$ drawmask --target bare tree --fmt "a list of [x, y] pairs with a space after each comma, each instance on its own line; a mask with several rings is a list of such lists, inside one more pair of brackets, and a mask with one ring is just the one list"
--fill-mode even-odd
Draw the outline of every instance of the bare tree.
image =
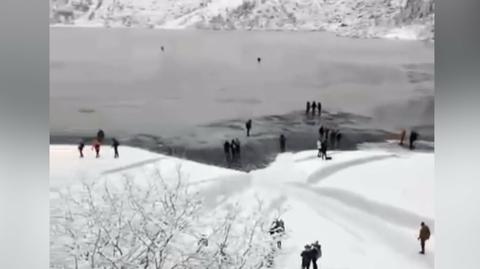
[[158, 169], [147, 184], [138, 184], [130, 177], [124, 176], [123, 180], [114, 182], [106, 180], [95, 183], [83, 183], [81, 190], [62, 192], [60, 199], [61, 208], [56, 208], [51, 227], [52, 266], [58, 265], [67, 268], [156, 268], [182, 269], [187, 268], [239, 268], [265, 268], [268, 260], [272, 255], [272, 240], [268, 233], [269, 215], [261, 200], [257, 199], [256, 208], [243, 208], [238, 204], [231, 205], [211, 211], [204, 210], [199, 194], [190, 190], [190, 186], [178, 167], [174, 179], [164, 177]]

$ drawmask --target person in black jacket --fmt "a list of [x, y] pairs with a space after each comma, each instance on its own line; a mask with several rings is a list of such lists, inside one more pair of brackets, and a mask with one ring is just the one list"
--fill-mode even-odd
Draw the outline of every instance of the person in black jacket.
[[312, 110], [312, 114], [315, 115], [316, 111], [316, 106], [317, 108], [316, 102], [313, 101], [311, 106]]
[[321, 116], [322, 108], [321, 102], [318, 102], [317, 105], [318, 115]]
[[250, 131], [252, 127], [252, 120], [250, 119], [246, 122], [245, 126], [246, 126], [247, 133], [247, 137], [251, 136], [250, 135]]
[[306, 106], [306, 114], [308, 114], [310, 112], [310, 108], [311, 106], [309, 101], [307, 101]]
[[317, 261], [321, 256], [322, 254], [321, 250], [321, 246], [318, 241], [315, 241], [312, 245], [312, 260], [311, 260], [313, 265], [313, 269], [317, 269], [318, 268]]
[[409, 143], [410, 141], [409, 146], [410, 150], [412, 150], [416, 147], [414, 147], [414, 143], [418, 138], [418, 133], [414, 131], [411, 131], [411, 133], [409, 139]]
[[286, 138], [282, 133], [280, 136], [280, 150], [281, 152], [285, 152], [286, 148]]
[[80, 154], [80, 158], [83, 158], [84, 157], [83, 152], [83, 151], [85, 145], [83, 140], [79, 143], [78, 148]]
[[227, 163], [228, 164], [229, 164], [231, 159], [231, 155], [230, 150], [231, 152], [231, 146], [229, 142], [227, 141], [225, 141], [224, 146], [224, 152]]
[[118, 140], [115, 138], [113, 138], [112, 141], [112, 146], [114, 149], [114, 158], [119, 158], [119, 155], [118, 148], [120, 144]]

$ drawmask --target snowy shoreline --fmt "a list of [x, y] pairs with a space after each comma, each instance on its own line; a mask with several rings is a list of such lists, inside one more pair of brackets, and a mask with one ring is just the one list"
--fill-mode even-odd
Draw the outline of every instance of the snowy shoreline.
[[[57, 199], [56, 193], [69, 188], [71, 194], [77, 195], [78, 187], [85, 179], [96, 182], [101, 192], [101, 182], [121, 183], [124, 178], [137, 185], [142, 185], [157, 168], [165, 175], [172, 175], [180, 164], [190, 183], [201, 183], [200, 194], [210, 215], [239, 202], [247, 210], [255, 201], [255, 197], [261, 197], [267, 207], [273, 210], [279, 207], [286, 208], [281, 215], [285, 222], [288, 236], [282, 244], [284, 248], [279, 254], [275, 269], [296, 268], [299, 263], [299, 254], [304, 244], [319, 239], [325, 254], [320, 260], [320, 266], [325, 268], [392, 269], [402, 268], [423, 269], [433, 269], [435, 223], [433, 194], [434, 190], [434, 153], [411, 151], [400, 148], [394, 143], [366, 144], [356, 151], [332, 152], [333, 161], [322, 161], [317, 158], [315, 150], [280, 154], [272, 164], [265, 168], [245, 173], [170, 157], [130, 147], [120, 147], [120, 159], [114, 159], [112, 147], [104, 147], [101, 158], [97, 160], [87, 147], [85, 158], [79, 160], [76, 145], [50, 145], [50, 182], [52, 222], [56, 223], [62, 215], [63, 206]], [[425, 221], [434, 232], [427, 244], [427, 256], [418, 255], [419, 244], [416, 238], [420, 221]], [[51, 249], [53, 264], [63, 264], [69, 260], [68, 251], [59, 245]], [[56, 241], [53, 235], [54, 246]]]

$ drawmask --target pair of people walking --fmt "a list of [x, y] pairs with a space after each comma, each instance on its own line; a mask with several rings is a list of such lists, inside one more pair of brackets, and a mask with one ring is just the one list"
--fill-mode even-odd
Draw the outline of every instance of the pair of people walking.
[[233, 139], [229, 142], [227, 139], [224, 143], [224, 152], [226, 160], [228, 164], [231, 162], [240, 158], [241, 149], [240, 140], [237, 138]]
[[317, 269], [318, 268], [317, 261], [322, 255], [321, 246], [318, 241], [313, 242], [315, 243], [305, 245], [304, 249], [301, 253], [300, 256], [302, 257], [302, 261], [301, 268], [304, 269], [309, 269], [311, 264], [313, 265], [313, 269]]
[[306, 106], [306, 114], [309, 114], [311, 112], [314, 116], [316, 113], [318, 109], [318, 115], [321, 115], [322, 110], [322, 106], [321, 102], [317, 102], [313, 101], [311, 102], [307, 101]]

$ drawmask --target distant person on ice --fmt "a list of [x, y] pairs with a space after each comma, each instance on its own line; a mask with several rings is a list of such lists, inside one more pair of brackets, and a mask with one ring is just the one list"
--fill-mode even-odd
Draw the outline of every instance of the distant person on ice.
[[238, 156], [240, 152], [240, 146], [239, 142], [237, 145], [237, 141], [233, 139], [232, 139], [230, 143], [232, 159], [234, 160], [238, 158], [240, 156]]
[[225, 141], [224, 146], [224, 152], [227, 163], [228, 164], [229, 164], [231, 159], [230, 154], [231, 146], [229, 142], [227, 141]]
[[112, 146], [114, 149], [114, 158], [119, 158], [119, 155], [118, 148], [120, 144], [118, 140], [115, 138], [113, 138], [112, 141]]
[[97, 138], [98, 142], [102, 143], [105, 137], [105, 134], [103, 130], [101, 128], [97, 133], [96, 140]]
[[410, 150], [413, 150], [415, 148], [414, 144], [415, 142], [418, 138], [418, 133], [414, 131], [411, 131], [411, 133], [409, 139], [409, 146]]
[[97, 139], [95, 139], [92, 145], [92, 148], [95, 150], [96, 154], [96, 158], [99, 158], [100, 156], [100, 150], [101, 142]]
[[321, 116], [321, 112], [322, 108], [321, 102], [318, 102], [317, 105], [318, 115]]
[[312, 248], [310, 245], [305, 245], [303, 250], [300, 255], [302, 257], [302, 261], [301, 268], [304, 269], [309, 269], [310, 267], [310, 263], [311, 263], [313, 259], [313, 255]]
[[430, 230], [428, 226], [423, 222], [421, 224], [421, 228], [419, 234], [418, 240], [420, 240], [421, 246], [421, 250], [419, 253], [423, 255], [424, 253], [425, 255], [425, 243], [430, 237]]
[[286, 137], [282, 134], [281, 134], [279, 139], [280, 145], [280, 150], [281, 152], [285, 152], [286, 148]]
[[257, 62], [260, 63], [261, 63], [261, 58], [259, 57], [257, 57]]
[[311, 106], [309, 101], [307, 101], [306, 106], [306, 114], [308, 114], [310, 112], [310, 108]]
[[319, 132], [319, 136], [322, 141], [324, 134], [325, 130], [324, 132], [324, 128], [325, 127], [321, 126], [318, 131]]
[[404, 141], [406, 134], [406, 130], [404, 129], [402, 129], [400, 134], [400, 138], [399, 145], [403, 146]]
[[80, 154], [80, 158], [83, 158], [84, 157], [83, 152], [84, 147], [85, 145], [83, 141], [83, 140], [79, 143], [78, 148]]
[[250, 119], [246, 122], [245, 126], [246, 126], [247, 133], [247, 137], [251, 136], [250, 135], [250, 131], [252, 127], [252, 120]]
[[317, 106], [316, 103], [317, 102], [312, 102], [311, 109], [312, 107], [312, 114], [315, 115]]

